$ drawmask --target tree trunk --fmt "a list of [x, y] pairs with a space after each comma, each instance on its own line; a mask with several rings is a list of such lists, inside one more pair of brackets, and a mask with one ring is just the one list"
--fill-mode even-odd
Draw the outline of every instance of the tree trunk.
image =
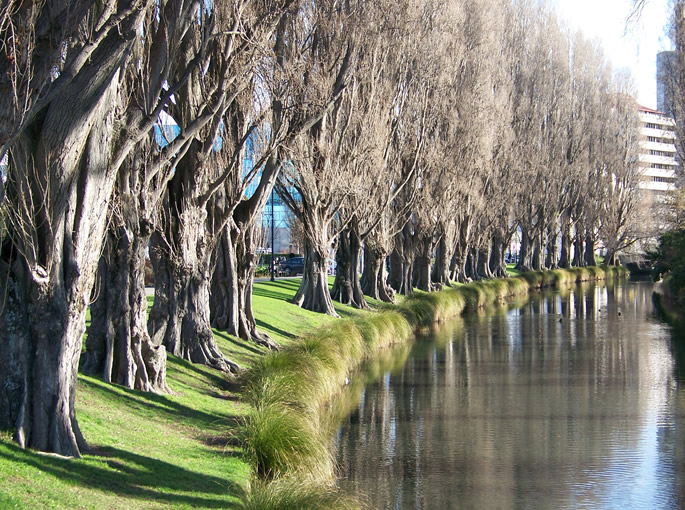
[[373, 248], [367, 243], [364, 248], [364, 265], [360, 283], [364, 294], [370, 297], [386, 302], [395, 303], [394, 291], [387, 283], [386, 259], [387, 253], [382, 249], [377, 247]]
[[477, 269], [478, 269], [478, 264], [479, 254], [476, 248], [472, 247], [468, 249], [468, 253], [465, 266], [465, 271], [466, 277], [468, 281], [479, 281], [480, 279]]
[[468, 283], [471, 279], [467, 276], [466, 267], [468, 255], [467, 254], [468, 249], [458, 244], [452, 257], [451, 266], [451, 279], [460, 283]]
[[312, 244], [310, 240], [305, 238], [304, 246], [305, 256], [305, 265], [301, 284], [293, 300], [294, 303], [303, 308], [312, 311], [338, 317], [328, 288], [327, 269], [327, 259], [324, 247], [315, 248]]
[[570, 266], [570, 259], [571, 243], [570, 228], [567, 222], [563, 221], [562, 222], [561, 245], [561, 249], [558, 267], [568, 269]]
[[399, 233], [397, 233], [394, 239], [394, 248], [390, 256], [390, 269], [389, 282], [392, 288], [398, 293], [404, 295], [411, 295], [413, 292], [413, 280], [412, 282], [414, 255], [414, 236], [411, 225], [408, 222]]
[[524, 272], [532, 270], [532, 262], [533, 240], [529, 235], [527, 229], [521, 229], [521, 242], [520, 255], [519, 260], [517, 264], [516, 269], [522, 272]]
[[152, 235], [150, 253], [155, 272], [155, 297], [148, 323], [148, 329], [155, 344], [163, 344], [169, 353], [195, 363], [203, 364], [225, 372], [236, 372], [241, 368], [237, 365], [225, 358], [215, 343], [210, 324], [209, 298], [210, 282], [209, 253], [195, 259], [196, 264], [184, 263], [176, 257], [172, 260], [159, 232]]
[[0, 307], [0, 425], [14, 425], [19, 446], [75, 457], [87, 446], [78, 426], [74, 407], [78, 365], [85, 325], [85, 316], [106, 228], [108, 205], [116, 175], [110, 164], [110, 150], [114, 127], [113, 119], [119, 80], [119, 68], [125, 46], [124, 42], [113, 56], [111, 46], [94, 54], [87, 70], [77, 77], [72, 86], [37, 117], [28, 135], [20, 137], [10, 150], [10, 166], [13, 178], [7, 180], [6, 201], [17, 214], [8, 222], [7, 245], [0, 255], [0, 286], [7, 291], [7, 304]]
[[256, 267], [255, 242], [256, 225], [254, 224], [237, 229], [243, 233], [233, 241], [235, 245], [236, 261], [235, 266], [238, 270], [238, 286], [237, 291], [239, 327], [237, 332], [230, 333], [243, 339], [273, 350], [278, 350], [279, 346], [268, 334], [258, 331], [252, 307], [252, 292]]
[[431, 263], [433, 242], [432, 241], [432, 236], [428, 235], [423, 235], [418, 244], [419, 249], [415, 261], [413, 274], [414, 286], [419, 289], [427, 292], [431, 291]]
[[532, 269], [536, 271], [540, 271], [544, 269], [543, 256], [543, 249], [542, 234], [537, 234], [532, 240], [532, 244], [533, 248], [532, 253]]
[[592, 266], [596, 265], [595, 256], [595, 240], [593, 236], [588, 232], [585, 238], [585, 244], [584, 261], [586, 266]]
[[68, 302], [63, 289], [36, 286], [28, 289], [15, 274], [3, 275], [7, 284], [7, 305], [3, 311], [0, 321], [3, 331], [0, 346], [3, 387], [0, 396], [0, 424], [3, 428], [16, 427], [15, 438], [20, 446], [67, 456], [80, 457], [80, 451], [88, 447], [78, 427], [74, 406], [78, 364], [85, 321], [86, 301]]
[[232, 234], [231, 230], [228, 226], [223, 229], [218, 240], [217, 245], [212, 255], [213, 259], [212, 265], [214, 269], [212, 276], [211, 286], [210, 315], [212, 327], [226, 331], [234, 336], [238, 336], [239, 326], [239, 300], [234, 297], [238, 295], [238, 275], [234, 241], [235, 233]]
[[91, 375], [100, 374], [105, 382], [119, 384], [133, 389], [163, 393], [170, 393], [166, 380], [166, 350], [164, 346], [152, 343], [147, 330], [147, 314], [148, 306], [144, 278], [146, 250], [151, 233], [144, 231], [133, 232], [123, 224], [108, 236], [107, 246], [99, 264], [95, 301], [91, 306], [91, 322], [86, 343], [86, 351], [83, 357], [83, 371]]
[[483, 249], [479, 250], [478, 265], [478, 273], [480, 277], [485, 278], [492, 278], [494, 277], [490, 270], [490, 266], [489, 266], [491, 255], [491, 244], [487, 242], [487, 247]]
[[616, 251], [614, 250], [608, 250], [605, 257], [604, 264], [610, 266], [617, 266], [621, 265]]
[[404, 294], [404, 265], [403, 258], [398, 249], [394, 248], [390, 254], [390, 268], [388, 281], [392, 289], [399, 294]]
[[448, 244], [443, 234], [438, 242], [436, 249], [436, 257], [431, 276], [432, 282], [438, 287], [451, 286], [450, 277], [450, 263], [452, 259], [452, 255], [449, 251]]
[[334, 284], [331, 292], [332, 298], [343, 304], [349, 305], [359, 309], [369, 309], [368, 305], [365, 300], [359, 277], [359, 257], [361, 250], [361, 240], [354, 221], [338, 235], [338, 241], [336, 249], [336, 274]]
[[547, 270], [556, 269], [559, 267], [558, 262], [559, 259], [557, 243], [558, 238], [558, 234], [555, 232], [554, 234], [550, 235], [548, 240], [547, 247], [547, 251], [545, 261], [545, 266]]
[[489, 265], [490, 270], [493, 277], [500, 278], [508, 277], [505, 259], [505, 243], [501, 234], [497, 234], [492, 238], [491, 245], [491, 251]]
[[574, 246], [573, 267], [582, 267], [586, 266], [585, 261], [583, 254], [584, 254], [584, 245], [582, 237], [578, 232], [575, 237]]

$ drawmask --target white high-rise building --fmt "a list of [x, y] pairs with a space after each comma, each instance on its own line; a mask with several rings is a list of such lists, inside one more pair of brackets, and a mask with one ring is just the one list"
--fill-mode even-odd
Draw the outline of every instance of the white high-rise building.
[[639, 114], [642, 125], [641, 132], [639, 163], [643, 174], [642, 188], [658, 194], [675, 189], [678, 161], [676, 153], [676, 127], [673, 118], [659, 111], [640, 106]]

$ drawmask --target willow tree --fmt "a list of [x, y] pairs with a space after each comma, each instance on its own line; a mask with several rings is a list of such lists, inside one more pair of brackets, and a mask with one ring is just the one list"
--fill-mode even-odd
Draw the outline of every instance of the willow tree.
[[[259, 86], [256, 80], [256, 66], [271, 54], [274, 34], [281, 20], [289, 15], [294, 0], [268, 2], [215, 3], [200, 10], [198, 24], [217, 33], [205, 44], [201, 29], [195, 37], [182, 41], [181, 52], [187, 60], [201, 51], [207, 61], [175, 94], [175, 103], [169, 106], [169, 114], [180, 122], [203, 115], [211, 104], [211, 118], [190, 143], [186, 152], [176, 158], [174, 173], [167, 186], [160, 228], [151, 237], [151, 255], [155, 268], [155, 300], [150, 314], [149, 327], [153, 340], [162, 343], [175, 355], [225, 371], [235, 371], [239, 367], [223, 355], [215, 344], [210, 325], [210, 294], [213, 252], [221, 235], [243, 198], [243, 191], [251, 179], [243, 180], [243, 157], [249, 134], [264, 127], [264, 120], [270, 110], [260, 111], [253, 95]], [[255, 167], [267, 164], [261, 178], [264, 183], [273, 182], [279, 166], [273, 159], [280, 136], [273, 125], [273, 139]], [[230, 186], [231, 182], [239, 182], [240, 186]]]
[[118, 112], [128, 104], [123, 83], [135, 61], [130, 55], [140, 36], [140, 28], [154, 1], [108, 1], [107, 6], [91, 2], [4, 2], [1, 16], [4, 53], [0, 70], [4, 121], [0, 138], [0, 156], [9, 153], [9, 168], [6, 185], [7, 230], [0, 265], [0, 278], [5, 295], [0, 316], [0, 376], [4, 382], [0, 397], [0, 427], [15, 427], [19, 445], [76, 457], [86, 445], [78, 426], [74, 407], [78, 364], [88, 304], [107, 223], [107, 207], [117, 174]]
[[289, 160], [285, 163], [276, 187], [284, 202], [303, 225], [305, 265], [302, 281], [294, 300], [295, 304], [309, 310], [337, 316], [328, 288], [327, 275], [329, 249], [335, 236], [331, 224], [343, 202], [347, 189], [345, 167], [338, 165], [336, 160], [342, 148], [341, 143], [347, 124], [354, 112], [354, 98], [346, 87], [356, 61], [357, 28], [355, 24], [362, 11], [362, 2], [350, 2], [343, 6], [334, 1], [323, 1], [300, 13], [297, 19], [298, 24], [291, 33], [290, 46], [307, 55], [308, 63], [300, 85], [293, 90], [293, 98], [305, 111], [323, 104], [327, 107], [319, 119], [288, 144]]
[[[207, 111], [197, 117], [185, 119], [185, 125], [172, 124], [163, 110], [173, 97], [173, 91], [182, 86], [193, 73], [197, 74], [207, 62], [201, 50], [191, 58], [180, 50], [187, 40], [203, 29], [196, 21], [197, 2], [191, 1], [158, 2], [157, 9], [148, 12], [145, 20], [146, 36], [137, 52], [138, 62], [134, 75], [128, 80], [130, 101], [124, 115], [126, 127], [120, 135], [124, 143], [132, 147], [120, 167], [111, 208], [107, 240], [100, 262], [83, 365], [84, 372], [101, 375], [103, 380], [146, 391], [166, 392], [166, 348], [159, 342], [152, 342], [147, 330], [148, 305], [144, 278], [146, 254], [157, 221], [166, 184], [173, 175], [173, 161], [186, 151], [195, 134], [212, 118], [211, 113], [217, 104], [207, 104]], [[207, 41], [213, 34], [205, 29], [199, 37]]]

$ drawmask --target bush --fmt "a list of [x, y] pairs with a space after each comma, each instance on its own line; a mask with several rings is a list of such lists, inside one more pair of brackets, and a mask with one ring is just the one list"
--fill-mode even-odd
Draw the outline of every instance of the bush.
[[669, 274], [668, 287], [677, 305], [681, 305], [685, 304], [685, 230], [679, 230], [665, 233], [660, 237], [657, 252], [652, 256], [655, 262], [655, 266], [653, 272], [655, 279]]

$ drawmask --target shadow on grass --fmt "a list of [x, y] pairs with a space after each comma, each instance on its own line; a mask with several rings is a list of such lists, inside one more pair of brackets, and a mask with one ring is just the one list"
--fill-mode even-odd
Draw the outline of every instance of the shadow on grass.
[[251, 344], [241, 339], [231, 336], [227, 332], [219, 330], [214, 329], [213, 331], [215, 335], [220, 336], [221, 338], [230, 342], [241, 348], [256, 354], [261, 355], [268, 352], [265, 348], [261, 350], [256, 344]]
[[269, 323], [267, 323], [260, 319], [256, 319], [256, 323], [260, 330], [261, 329], [273, 333], [278, 334], [285, 338], [294, 338], [297, 336], [290, 332], [280, 329]]
[[282, 280], [277, 280], [273, 282], [260, 282], [253, 286], [253, 295], [257, 296], [270, 298], [280, 300], [284, 300], [290, 302], [299, 288], [301, 280], [300, 278], [296, 279]]
[[[228, 497], [233, 496], [239, 498], [245, 493], [242, 487], [223, 478], [195, 472], [160, 460], [139, 455], [112, 447], [104, 447], [94, 451], [94, 455], [87, 454], [84, 460], [72, 460], [38, 454], [29, 450], [24, 450], [13, 444], [2, 442], [0, 446], [0, 458], [7, 461], [25, 464], [52, 475], [67, 483], [114, 494], [123, 500], [129, 498], [153, 502], [160, 506], [167, 504], [176, 505], [188, 505], [194, 508], [242, 508], [237, 504], [231, 502]], [[122, 501], [121, 507], [125, 508], [126, 504]], [[92, 459], [98, 460], [102, 462], [92, 462]]]
[[180, 373], [187, 373], [192, 372], [197, 376], [196, 378], [202, 382], [205, 387], [208, 383], [221, 389], [227, 389], [228, 382], [225, 376], [222, 372], [213, 369], [207, 368], [204, 370], [191, 362], [174, 356], [168, 355], [167, 358], [167, 367], [171, 366]]
[[175, 401], [168, 396], [145, 392], [141, 392], [105, 383], [96, 379], [83, 377], [79, 379], [79, 384], [85, 386], [105, 400], [116, 400], [125, 402], [127, 408], [141, 414], [153, 416], [169, 422], [178, 422], [180, 416], [187, 425], [205, 428], [216, 428], [218, 423], [226, 424], [235, 422], [237, 418], [233, 415], [219, 412], [207, 413], [187, 406]]

